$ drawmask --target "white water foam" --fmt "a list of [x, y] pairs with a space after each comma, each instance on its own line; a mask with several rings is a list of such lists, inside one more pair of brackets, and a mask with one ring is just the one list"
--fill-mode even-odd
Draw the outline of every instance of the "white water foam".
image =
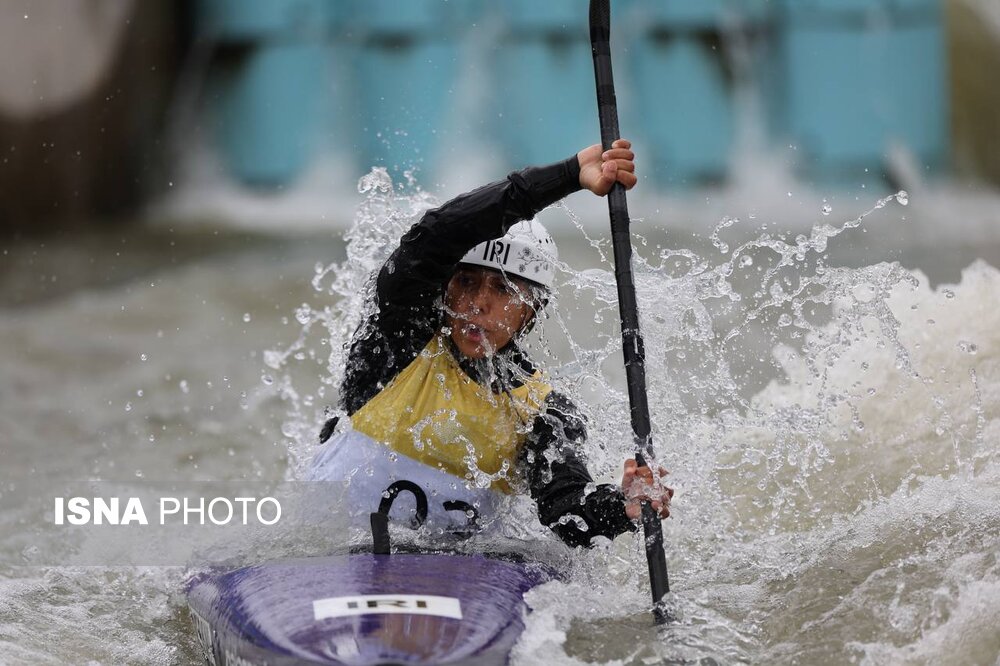
[[[722, 220], [708, 249], [659, 248], [637, 238], [635, 270], [644, 329], [654, 442], [677, 490], [673, 517], [665, 524], [674, 593], [669, 600], [678, 623], [657, 631], [649, 621], [644, 557], [636, 541], [627, 537], [577, 556], [576, 573], [568, 583], [551, 582], [528, 595], [533, 614], [513, 662], [630, 663], [711, 657], [723, 662], [936, 661], [956, 650], [955, 633], [978, 636], [962, 654], [975, 664], [996, 659], [1000, 646], [980, 630], [1000, 606], [996, 585], [999, 514], [995, 507], [1000, 425], [1000, 312], [990, 305], [1000, 286], [1000, 271], [980, 261], [966, 268], [959, 283], [931, 288], [923, 275], [889, 262], [848, 269], [828, 264], [827, 246], [840, 236], [864, 231], [865, 217], [907, 201], [903, 194], [883, 199], [858, 218], [796, 234], [767, 230], [737, 242], [725, 240], [734, 220]], [[530, 346], [556, 380], [590, 415], [589, 464], [600, 481], [611, 481], [632, 449], [609, 246], [563, 209], [580, 231], [572, 257], [597, 260], [594, 269], [563, 265], [563, 286]], [[291, 409], [285, 433], [297, 460], [308, 459], [325, 404], [333, 404], [345, 358], [344, 345], [363, 316], [367, 279], [389, 253], [392, 242], [433, 200], [399, 194], [377, 171], [361, 183], [368, 197], [347, 236], [349, 261], [316, 268], [316, 285], [327, 304], [303, 309], [303, 333], [294, 344], [270, 356], [276, 370], [292, 369], [295, 349], [328, 358], [322, 386], [303, 388], [287, 375], [283, 389]], [[315, 325], [330, 349], [310, 347]]]
[[[829, 216], [812, 211], [825, 226], [786, 229], [773, 221], [721, 219], [716, 233], [688, 242], [646, 220], [636, 226], [636, 269], [646, 342], [655, 445], [677, 491], [673, 517], [665, 523], [675, 625], [658, 631], [650, 621], [644, 557], [637, 539], [626, 536], [590, 551], [570, 553], [573, 575], [530, 593], [531, 615], [514, 663], [646, 663], [712, 657], [721, 663], [995, 663], [1000, 650], [990, 626], [998, 611], [998, 354], [997, 271], [986, 263], [972, 263], [954, 283], [933, 285], [920, 274], [886, 263], [844, 269], [820, 247], [872, 236], [863, 231], [893, 221], [923, 204], [915, 193], [906, 210], [892, 199], [858, 225], [837, 206]], [[0, 323], [7, 382], [0, 386], [4, 464], [0, 469], [0, 556], [23, 567], [0, 567], [0, 651], [10, 663], [191, 663], [199, 658], [184, 603], [181, 570], [41, 565], [93, 555], [98, 543], [80, 543], [46, 522], [52, 499], [81, 480], [124, 477], [144, 485], [159, 472], [272, 487], [309, 457], [327, 405], [333, 405], [346, 342], [361, 318], [368, 275], [433, 198], [372, 174], [349, 240], [349, 260], [329, 263], [343, 248], [325, 238], [278, 251], [274, 241], [178, 267], [167, 258], [152, 274], [120, 279], [4, 313]], [[560, 292], [531, 350], [590, 415], [589, 465], [599, 481], [615, 481], [631, 448], [608, 239], [560, 208], [544, 213], [565, 252]], [[242, 560], [324, 551], [330, 538], [320, 534], [248, 546]], [[115, 270], [128, 247], [124, 240], [92, 259]], [[511, 508], [514, 523], [537, 524], [530, 499]], [[550, 538], [536, 555], [545, 561], [568, 557]], [[262, 358], [259, 350], [276, 339], [284, 345]], [[38, 280], [39, 269], [28, 264], [24, 279]], [[66, 266], [56, 266], [60, 280], [73, 279]], [[41, 248], [29, 248], [32, 262], [43, 258]]]

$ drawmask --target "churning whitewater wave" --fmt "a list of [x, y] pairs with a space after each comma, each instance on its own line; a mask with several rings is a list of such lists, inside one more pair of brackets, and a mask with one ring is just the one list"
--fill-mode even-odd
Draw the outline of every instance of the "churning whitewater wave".
[[[664, 522], [675, 624], [652, 627], [643, 551], [637, 538], [626, 536], [584, 552], [572, 552], [549, 540], [531, 554], [567, 560], [572, 575], [529, 592], [530, 616], [513, 663], [746, 663], [995, 664], [1000, 656], [1000, 308], [1000, 271], [984, 262], [971, 263], [953, 284], [933, 285], [920, 273], [889, 262], [844, 268], [831, 251], [900, 209], [906, 196], [873, 201], [870, 216], [786, 232], [758, 220], [725, 218], [705, 238], [675, 237], [674, 225], [637, 224], [635, 270], [643, 325], [655, 446], [677, 492], [671, 518]], [[200, 658], [183, 600], [183, 568], [50, 566], [49, 560], [77, 563], [96, 546], [50, 524], [51, 498], [96, 479], [126, 478], [147, 486], [157, 473], [251, 484], [259, 490], [296, 480], [315, 451], [318, 427], [335, 409], [347, 344], [363, 316], [370, 277], [406, 228], [437, 200], [375, 170], [360, 183], [364, 200], [341, 244], [316, 240], [277, 247], [271, 242], [180, 266], [165, 262], [155, 271], [2, 313], [0, 359], [9, 380], [0, 387], [0, 418], [5, 434], [0, 480], [0, 659], [15, 663], [191, 664]], [[561, 246], [560, 290], [531, 339], [531, 353], [590, 418], [589, 465], [597, 481], [615, 481], [631, 444], [610, 242], [563, 205], [541, 214]], [[329, 549], [340, 533], [320, 527], [319, 532], [239, 546], [239, 562]], [[534, 508], [524, 498], [510, 507], [509, 543], [538, 537]], [[122, 244], [97, 257], [114, 267]], [[24, 278], [38, 281], [39, 265], [28, 263]]]
[[[660, 660], [713, 657], [722, 662], [803, 662], [928, 663], [956, 658], [967, 663], [993, 663], [1000, 654], [1000, 638], [990, 629], [1000, 613], [1000, 485], [1000, 312], [992, 305], [1000, 286], [1000, 271], [980, 261], [966, 268], [959, 283], [931, 288], [924, 274], [887, 262], [852, 269], [829, 264], [827, 248], [888, 206], [908, 204], [903, 192], [874, 202], [870, 211], [839, 226], [825, 224], [793, 237], [763, 227], [751, 240], [726, 241], [727, 232], [738, 220], [725, 218], [710, 236], [711, 248], [684, 249], [637, 238], [635, 272], [644, 333], [654, 443], [677, 491], [673, 517], [665, 523], [676, 625], [656, 630], [649, 625], [644, 556], [636, 540], [626, 537], [573, 557], [574, 576], [532, 591], [529, 626], [515, 654], [515, 663], [561, 662], [656, 663]], [[562, 287], [529, 346], [559, 386], [576, 400], [591, 419], [587, 455], [596, 479], [613, 480], [632, 447], [609, 241], [590, 236], [568, 208], [557, 207], [542, 218], [571, 251], [563, 252]], [[424, 194], [400, 194], [385, 172], [376, 169], [360, 182], [366, 200], [347, 235], [347, 261], [317, 266], [314, 284], [326, 304], [299, 308], [302, 332], [294, 344], [267, 357], [291, 409], [284, 429], [299, 470], [314, 452], [315, 424], [332, 414], [350, 336], [362, 319], [371, 273], [383, 263], [399, 235], [436, 201]], [[327, 355], [326, 374], [318, 380], [293, 380], [296, 354]], [[531, 514], [522, 501], [514, 499], [516, 523]]]

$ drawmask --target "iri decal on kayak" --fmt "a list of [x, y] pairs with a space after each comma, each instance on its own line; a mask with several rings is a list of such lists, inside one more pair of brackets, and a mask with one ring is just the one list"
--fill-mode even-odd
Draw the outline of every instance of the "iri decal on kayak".
[[456, 598], [430, 595], [401, 595], [365, 595], [338, 597], [317, 600], [313, 602], [315, 620], [329, 618], [362, 615], [385, 614], [405, 614], [428, 615], [462, 620], [462, 614], [460, 600]]

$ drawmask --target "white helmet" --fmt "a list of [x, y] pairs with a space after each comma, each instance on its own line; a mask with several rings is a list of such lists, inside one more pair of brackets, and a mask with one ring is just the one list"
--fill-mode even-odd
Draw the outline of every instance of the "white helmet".
[[534, 220], [529, 220], [513, 224], [503, 237], [481, 243], [472, 248], [460, 261], [460, 263], [487, 267], [524, 278], [549, 290], [553, 287], [555, 272], [555, 264], [558, 260], [558, 252], [555, 242], [542, 224]]

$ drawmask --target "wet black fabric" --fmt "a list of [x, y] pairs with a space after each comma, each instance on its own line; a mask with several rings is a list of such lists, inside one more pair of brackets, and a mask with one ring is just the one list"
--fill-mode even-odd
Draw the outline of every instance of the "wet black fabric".
[[[349, 414], [355, 413], [383, 389], [418, 356], [442, 325], [441, 301], [445, 287], [461, 258], [476, 244], [501, 237], [514, 223], [534, 217], [542, 209], [580, 189], [578, 159], [574, 156], [564, 161], [514, 172], [505, 179], [460, 196], [427, 213], [405, 235], [376, 278], [374, 312], [359, 328], [353, 340], [341, 392], [341, 407]], [[635, 527], [625, 514], [622, 492], [613, 484], [595, 486], [580, 454], [587, 432], [583, 417], [569, 399], [553, 390], [533, 424], [519, 462], [531, 495], [538, 505], [539, 518], [570, 545], [589, 545], [594, 536], [614, 537]], [[494, 356], [481, 362], [464, 358], [452, 349], [463, 370], [473, 379], [498, 392], [520, 385], [518, 378], [532, 376], [535, 367], [514, 340]]]

